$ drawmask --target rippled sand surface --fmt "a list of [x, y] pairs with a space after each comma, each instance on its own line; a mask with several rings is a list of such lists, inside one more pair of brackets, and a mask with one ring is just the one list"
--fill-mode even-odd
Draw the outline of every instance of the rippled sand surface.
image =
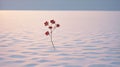
[[1, 65], [0, 67], [11, 67], [15, 66], [20, 67], [119, 67], [120, 65], [120, 40], [120, 34], [118, 33], [102, 33], [90, 34], [72, 33], [65, 33], [65, 34], [58, 37], [54, 41], [56, 49], [54, 50], [50, 42], [49, 43], [49, 39], [45, 38], [41, 40], [39, 39], [34, 39], [33, 34], [37, 32], [24, 32], [22, 33], [1, 33], [0, 36], [0, 65]]

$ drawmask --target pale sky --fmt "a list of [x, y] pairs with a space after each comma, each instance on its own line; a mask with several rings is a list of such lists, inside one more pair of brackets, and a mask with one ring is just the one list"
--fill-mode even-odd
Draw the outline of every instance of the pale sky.
[[108, 11], [110, 10], [115, 11], [119, 11], [120, 9], [120, 0], [0, 0], [0, 10], [101, 10], [105, 11], [103, 10]]

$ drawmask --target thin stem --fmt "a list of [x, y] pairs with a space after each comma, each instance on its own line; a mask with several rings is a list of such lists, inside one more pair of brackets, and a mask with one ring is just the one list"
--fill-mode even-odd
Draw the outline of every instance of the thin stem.
[[53, 32], [56, 28], [56, 27], [55, 25], [52, 31]]
[[52, 38], [52, 29], [51, 31], [51, 36], [50, 34], [51, 43], [52, 43], [54, 50], [55, 48]]

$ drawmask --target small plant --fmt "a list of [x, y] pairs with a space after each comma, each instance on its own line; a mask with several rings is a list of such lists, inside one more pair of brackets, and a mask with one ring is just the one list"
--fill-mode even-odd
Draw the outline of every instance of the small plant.
[[48, 27], [49, 31], [46, 31], [45, 34], [46, 36], [50, 36], [50, 39], [54, 49], [55, 47], [53, 41], [53, 32], [56, 28], [60, 27], [60, 24], [55, 24], [57, 23], [53, 20], [50, 20], [50, 22], [47, 21], [45, 22], [44, 23], [45, 26]]

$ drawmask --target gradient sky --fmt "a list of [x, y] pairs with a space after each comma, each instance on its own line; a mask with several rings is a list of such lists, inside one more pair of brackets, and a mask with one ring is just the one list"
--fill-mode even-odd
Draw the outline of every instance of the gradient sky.
[[110, 10], [115, 11], [119, 11], [120, 9], [120, 0], [0, 0], [0, 10], [108, 10], [108, 11]]

